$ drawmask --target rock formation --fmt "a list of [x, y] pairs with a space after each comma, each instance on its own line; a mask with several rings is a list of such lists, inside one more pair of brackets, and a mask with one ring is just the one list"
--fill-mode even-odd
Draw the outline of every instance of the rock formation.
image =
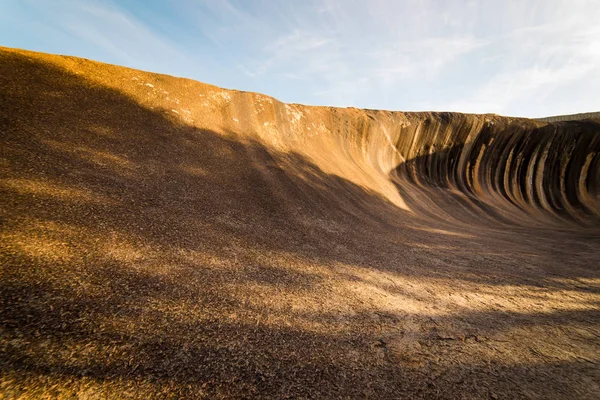
[[10, 396], [208, 397], [283, 397], [480, 398], [486, 397], [597, 398], [600, 392], [600, 316], [597, 310], [600, 288], [600, 119], [554, 122], [497, 116], [436, 112], [399, 112], [286, 104], [260, 94], [228, 90], [193, 81], [79, 59], [0, 48], [0, 191], [1, 337], [0, 389]]

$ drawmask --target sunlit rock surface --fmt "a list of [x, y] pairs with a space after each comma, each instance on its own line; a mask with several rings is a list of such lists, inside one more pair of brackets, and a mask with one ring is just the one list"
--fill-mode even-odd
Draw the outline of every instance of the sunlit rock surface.
[[557, 122], [453, 113], [413, 113], [289, 105], [260, 94], [227, 90], [198, 82], [83, 60], [3, 48], [0, 52], [0, 350], [0, 391], [5, 397], [212, 398], [599, 398], [600, 390], [600, 120]]

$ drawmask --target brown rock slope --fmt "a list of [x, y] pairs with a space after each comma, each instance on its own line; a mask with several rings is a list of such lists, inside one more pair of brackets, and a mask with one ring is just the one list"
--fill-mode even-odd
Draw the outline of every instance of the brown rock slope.
[[7, 49], [0, 49], [0, 350], [0, 392], [4, 397], [159, 398], [600, 398], [600, 231], [600, 123], [594, 120], [553, 123], [495, 116], [446, 113], [410, 113], [288, 105], [259, 94], [225, 90], [202, 83], [78, 59]]

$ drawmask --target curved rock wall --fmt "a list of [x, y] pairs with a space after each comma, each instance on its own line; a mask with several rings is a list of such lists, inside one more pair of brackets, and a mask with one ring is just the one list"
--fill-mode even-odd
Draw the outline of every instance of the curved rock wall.
[[537, 120], [547, 122], [573, 121], [578, 121], [590, 119], [596, 119], [600, 118], [600, 112], [591, 112], [587, 113], [582, 113], [565, 115], [561, 115], [539, 118], [535, 119]]
[[[469, 216], [513, 223], [554, 222], [571, 222], [594, 225], [600, 212], [600, 120], [591, 120], [550, 123], [519, 118], [451, 113], [415, 112], [411, 113], [307, 106], [282, 103], [265, 95], [223, 89], [194, 81], [92, 62], [76, 58], [45, 55], [39, 57], [46, 63], [74, 76], [83, 76], [93, 85], [110, 88], [132, 98], [141, 105], [188, 127], [213, 131], [240, 141], [256, 140], [272, 152], [297, 154], [308, 159], [325, 173], [335, 175], [378, 195], [407, 212], [461, 220]], [[32, 53], [4, 50], [3, 57], [31, 57]], [[286, 163], [284, 169], [294, 170], [294, 163]]]

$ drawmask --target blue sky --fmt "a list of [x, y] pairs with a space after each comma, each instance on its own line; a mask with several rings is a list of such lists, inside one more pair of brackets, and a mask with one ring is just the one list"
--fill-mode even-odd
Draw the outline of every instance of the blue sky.
[[600, 5], [598, 1], [558, 0], [467, 0], [461, 1], [395, 0], [181, 0], [177, 1], [141, 0], [3, 0], [0, 4], [0, 45], [53, 53], [73, 55], [136, 68], [191, 78], [224, 87], [267, 94], [286, 102], [396, 110], [432, 110], [470, 112], [535, 117], [600, 110]]

